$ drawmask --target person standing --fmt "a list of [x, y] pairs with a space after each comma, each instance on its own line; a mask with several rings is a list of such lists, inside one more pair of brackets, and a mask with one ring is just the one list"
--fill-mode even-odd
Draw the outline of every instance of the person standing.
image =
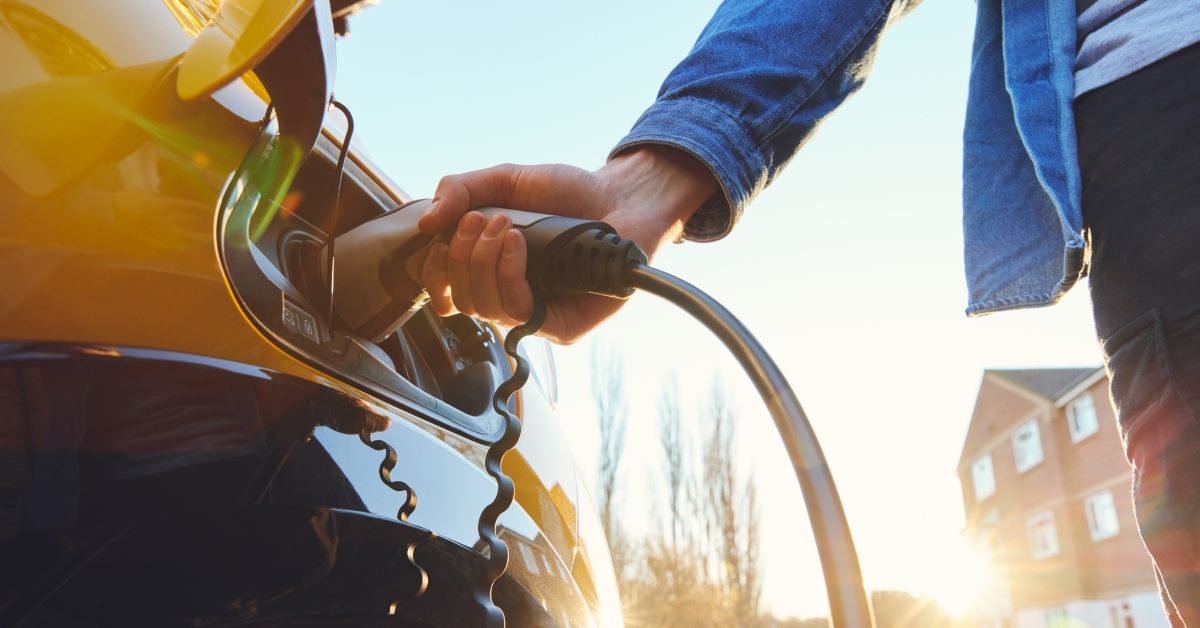
[[[1084, 276], [1089, 276], [1097, 335], [1111, 380], [1111, 396], [1133, 475], [1133, 494], [1140, 533], [1153, 559], [1165, 611], [1174, 627], [1200, 625], [1200, 298], [1200, 193], [1200, 0], [978, 0], [964, 143], [963, 182], [964, 234], [969, 316], [1054, 304]], [[707, 243], [728, 236], [753, 198], [774, 180], [828, 116], [865, 83], [883, 32], [917, 5], [911, 0], [725, 0], [686, 57], [668, 75], [656, 99], [595, 173], [563, 165], [506, 165], [443, 178], [420, 227], [430, 233], [456, 229], [453, 239], [432, 249], [423, 272], [433, 307], [442, 316], [456, 311], [512, 326], [529, 318], [533, 294], [524, 278], [526, 253], [522, 236], [502, 214], [486, 220], [475, 208], [493, 206], [603, 220], [651, 255], [676, 239]], [[623, 302], [592, 294], [552, 299], [542, 334], [561, 343], [573, 342], [611, 316]]]

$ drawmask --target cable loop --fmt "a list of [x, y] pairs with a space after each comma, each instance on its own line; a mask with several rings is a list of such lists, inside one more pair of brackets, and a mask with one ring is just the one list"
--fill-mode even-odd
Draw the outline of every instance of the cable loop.
[[360, 433], [360, 440], [365, 444], [375, 450], [385, 452], [385, 456], [379, 467], [379, 475], [383, 483], [395, 491], [405, 493], [406, 497], [397, 514], [397, 518], [403, 522], [407, 522], [409, 517], [417, 506], [417, 496], [415, 492], [406, 482], [391, 479], [391, 472], [395, 467], [398, 461], [397, 451], [389, 444], [382, 440], [372, 440], [371, 436], [374, 431], [376, 415], [370, 412], [370, 422], [365, 423]]
[[505, 338], [504, 349], [516, 364], [513, 375], [499, 386], [493, 397], [493, 409], [504, 418], [505, 426], [503, 434], [489, 449], [485, 458], [485, 470], [497, 483], [496, 497], [481, 513], [478, 526], [480, 537], [488, 546], [488, 567], [476, 583], [475, 599], [484, 612], [486, 628], [505, 628], [504, 612], [494, 604], [492, 597], [493, 584], [506, 572], [508, 564], [508, 546], [498, 535], [496, 527], [499, 516], [511, 506], [514, 495], [514, 485], [511, 479], [503, 473], [501, 465], [504, 454], [514, 448], [521, 434], [521, 422], [508, 409], [508, 399], [527, 383], [530, 373], [530, 363], [517, 351], [520, 340], [539, 331], [546, 318], [546, 307], [543, 296], [535, 292], [533, 313], [529, 321], [511, 330]]

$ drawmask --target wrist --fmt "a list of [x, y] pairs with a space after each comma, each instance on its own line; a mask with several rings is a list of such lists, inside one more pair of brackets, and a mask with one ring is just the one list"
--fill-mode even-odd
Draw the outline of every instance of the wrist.
[[662, 244], [677, 239], [688, 219], [714, 194], [721, 192], [720, 184], [706, 164], [684, 150], [668, 145], [649, 144], [640, 146], [616, 156], [595, 173], [609, 191], [609, 197], [614, 199], [617, 213], [636, 212], [641, 220], [650, 222], [655, 232], [652, 242], [637, 242], [650, 254]]

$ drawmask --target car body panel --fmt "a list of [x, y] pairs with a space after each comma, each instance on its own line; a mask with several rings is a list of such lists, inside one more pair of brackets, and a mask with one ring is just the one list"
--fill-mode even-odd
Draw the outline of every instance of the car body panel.
[[[0, 286], [0, 341], [13, 364], [84, 353], [110, 358], [198, 363], [246, 375], [294, 378], [335, 391], [392, 420], [391, 428], [374, 436], [392, 444], [400, 454], [395, 476], [411, 483], [420, 497], [411, 521], [470, 548], [478, 541], [476, 518], [495, 490], [481, 466], [487, 446], [315, 367], [266, 336], [242, 307], [221, 263], [217, 210], [267, 111], [263, 88], [250, 73], [210, 96], [187, 104], [174, 95], [173, 73], [195, 34], [185, 17], [212, 3], [201, 0], [42, 0], [26, 3], [4, 0], [0, 3], [0, 120], [0, 266], [7, 274]], [[595, 581], [589, 562], [600, 559], [597, 551], [580, 552], [580, 542], [601, 543], [603, 537], [581, 540], [579, 477], [550, 400], [532, 383], [518, 396], [525, 434], [503, 465], [517, 485], [516, 505], [500, 519], [503, 537], [520, 541], [510, 557], [510, 573], [571, 626], [596, 622]], [[379, 455], [346, 435], [321, 427], [316, 434], [375, 515], [394, 517], [400, 500], [378, 481]], [[347, 175], [401, 203], [411, 199], [374, 165], [356, 140], [350, 152]], [[340, 147], [343, 121], [331, 116], [312, 158], [330, 158]]]

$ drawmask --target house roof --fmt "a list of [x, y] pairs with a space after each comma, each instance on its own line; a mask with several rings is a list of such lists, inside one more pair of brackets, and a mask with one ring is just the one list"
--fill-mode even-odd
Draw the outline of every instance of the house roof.
[[1023, 388], [1040, 396], [1053, 400], [1058, 399], [1093, 374], [1102, 367], [1091, 367], [1044, 369], [1001, 369], [987, 370], [986, 372]]
[[1054, 403], [1099, 373], [1103, 373], [1103, 366], [1088, 367], [1040, 369], [989, 369], [984, 371], [984, 376], [964, 441], [959, 463], [960, 468], [995, 434], [1006, 429], [1033, 408], [1034, 400], [1029, 397], [1010, 390], [1004, 393], [1005, 386], [996, 384], [988, 385], [988, 379], [997, 379], [1013, 385], [1038, 397]]

